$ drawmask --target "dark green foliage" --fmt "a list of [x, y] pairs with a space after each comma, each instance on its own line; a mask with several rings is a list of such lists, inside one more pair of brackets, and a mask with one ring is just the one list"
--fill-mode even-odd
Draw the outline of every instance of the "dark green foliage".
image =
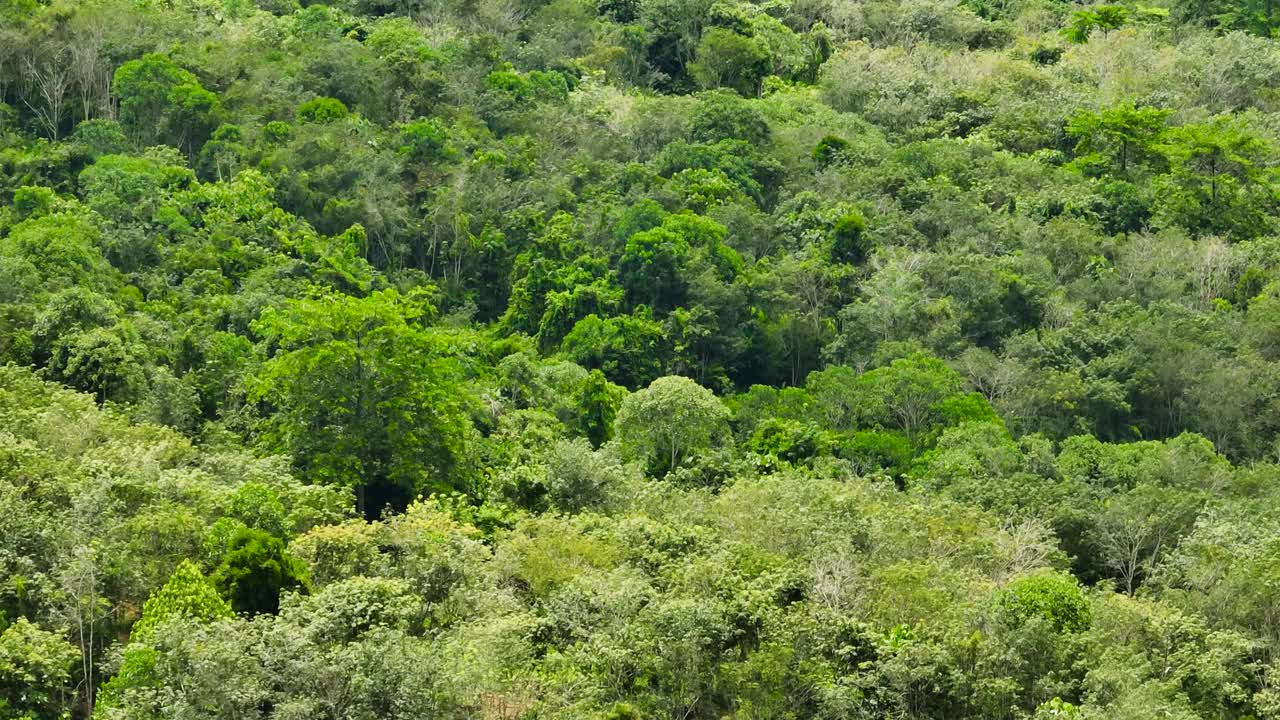
[[1240, 30], [1264, 37], [1273, 37], [1280, 21], [1276, 8], [1266, 0], [1180, 0], [1173, 4], [1171, 11], [1181, 21], [1218, 28]]
[[1251, 265], [1241, 274], [1232, 290], [1231, 300], [1236, 305], [1246, 307], [1250, 301], [1261, 293], [1271, 277], [1259, 267]]
[[831, 135], [825, 137], [816, 144], [812, 154], [815, 163], [819, 169], [824, 169], [833, 164], [840, 162], [843, 156], [848, 150], [850, 146], [848, 141], [837, 136]]
[[840, 440], [835, 451], [839, 457], [849, 460], [860, 473], [870, 475], [881, 473], [897, 478], [905, 471], [914, 455], [911, 440], [900, 433], [869, 430], [855, 432]]
[[301, 471], [313, 480], [356, 488], [360, 509], [374, 515], [382, 510], [382, 502], [365, 505], [363, 491], [369, 485], [390, 485], [406, 496], [424, 489], [465, 488], [468, 480], [462, 449], [466, 433], [463, 415], [466, 399], [452, 386], [458, 370], [445, 348], [443, 338], [421, 326], [418, 320], [433, 309], [420, 298], [384, 291], [362, 299], [345, 296], [330, 296], [293, 303], [279, 311], [265, 312], [255, 327], [278, 350], [253, 379], [249, 397], [270, 403], [273, 411], [263, 424], [264, 440], [272, 448], [292, 453]]
[[710, 27], [704, 31], [695, 52], [697, 58], [688, 64], [687, 68], [691, 76], [704, 88], [729, 88], [741, 95], [749, 97], [758, 94], [761, 81], [768, 71], [769, 53], [767, 46], [752, 37], [720, 27]]
[[620, 23], [629, 23], [635, 19], [640, 3], [636, 0], [597, 0], [596, 6], [599, 13], [607, 16]]
[[115, 71], [111, 89], [119, 99], [120, 123], [136, 142], [144, 145], [162, 141], [178, 146], [192, 156], [217, 125], [222, 111], [218, 96], [202, 87], [195, 75], [174, 63], [167, 55], [149, 54], [139, 59], [126, 62]]
[[1064, 52], [1063, 48], [1055, 46], [1039, 45], [1030, 52], [1030, 59], [1035, 63], [1039, 65], [1052, 65], [1057, 63], [1061, 58]]
[[[665, 176], [674, 176], [683, 171], [697, 170], [707, 172], [694, 175], [708, 181], [728, 180], [741, 192], [746, 194], [759, 203], [764, 203], [766, 196], [766, 188], [772, 184], [779, 169], [776, 164], [762, 155], [757, 147], [748, 141], [739, 139], [726, 139], [713, 143], [688, 143], [677, 141], [666, 146], [656, 160], [659, 172]], [[732, 199], [732, 188], [726, 193], [722, 193], [726, 199]], [[704, 205], [695, 209], [705, 211], [708, 207]]]
[[1170, 166], [1170, 173], [1160, 178], [1156, 186], [1160, 189], [1158, 212], [1162, 212], [1195, 235], [1210, 233], [1228, 235], [1237, 239], [1249, 239], [1265, 233], [1274, 226], [1271, 214], [1276, 206], [1277, 194], [1266, 158], [1275, 152], [1272, 145], [1240, 122], [1228, 117], [1219, 117], [1207, 123], [1185, 125], [1170, 132], [1167, 141], [1162, 147]]
[[658, 227], [668, 214], [662, 206], [653, 200], [646, 198], [628, 206], [615, 226], [614, 234], [619, 246], [623, 246], [634, 234]]
[[594, 368], [588, 374], [581, 386], [576, 404], [580, 408], [579, 426], [584, 434], [594, 446], [599, 446], [612, 437], [614, 421], [618, 408], [625, 393], [625, 389], [610, 382], [600, 370]]
[[662, 374], [666, 352], [662, 327], [644, 313], [632, 315], [602, 318], [592, 313], [576, 323], [561, 345], [561, 351], [570, 359], [588, 369], [601, 371], [611, 381], [632, 389], [642, 386]]
[[670, 230], [661, 227], [633, 234], [628, 240], [620, 260], [618, 270], [621, 283], [627, 292], [628, 300], [632, 306], [646, 305], [659, 312], [665, 312], [686, 302], [687, 288], [684, 276], [691, 252], [691, 248], [684, 238]]
[[273, 614], [279, 611], [281, 593], [288, 591], [305, 591], [308, 586], [307, 571], [300, 561], [287, 553], [281, 540], [262, 531], [247, 528], [241, 530], [230, 538], [221, 562], [210, 577], [218, 590], [236, 612], [251, 614], [268, 613]]
[[831, 261], [839, 263], [860, 264], [867, 258], [872, 247], [866, 229], [866, 221], [860, 213], [854, 211], [840, 217], [835, 223], [832, 229], [833, 239], [831, 253]]
[[127, 139], [120, 124], [112, 120], [104, 119], [90, 119], [78, 124], [70, 139], [78, 151], [91, 161], [103, 155], [124, 153], [127, 149]]
[[115, 73], [113, 80], [113, 93], [121, 99], [119, 111], [122, 124], [135, 138], [153, 138], [167, 108], [170, 93], [178, 86], [194, 83], [194, 76], [163, 55], [151, 54], [124, 64]]
[[1141, 195], [1138, 187], [1133, 183], [1119, 179], [1108, 179], [1100, 182], [1097, 187], [1099, 198], [1096, 209], [1104, 231], [1111, 234], [1137, 232], [1147, 225], [1152, 213], [1151, 201]]

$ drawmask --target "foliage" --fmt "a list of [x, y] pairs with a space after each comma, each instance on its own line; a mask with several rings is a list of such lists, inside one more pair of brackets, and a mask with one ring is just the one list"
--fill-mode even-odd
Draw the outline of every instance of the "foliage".
[[118, 98], [121, 124], [138, 143], [149, 145], [161, 139], [183, 148], [191, 155], [200, 147], [217, 125], [221, 110], [221, 102], [218, 96], [203, 88], [194, 74], [179, 66], [165, 55], [149, 54], [138, 59], [125, 62], [115, 71], [111, 85], [113, 94]]
[[1024, 621], [1032, 617], [1043, 617], [1059, 632], [1078, 633], [1088, 629], [1091, 611], [1088, 602], [1072, 578], [1051, 574], [1041, 574], [1018, 579], [1005, 590], [998, 601], [1001, 607], [1019, 620]]
[[132, 628], [131, 639], [135, 641], [145, 641], [154, 630], [157, 624], [174, 619], [186, 619], [200, 621], [208, 621], [232, 616], [232, 608], [217, 592], [213, 584], [206, 578], [197, 565], [189, 560], [185, 560], [180, 563], [164, 586], [149, 597], [143, 607], [142, 615]]
[[69, 694], [72, 668], [80, 656], [77, 649], [54, 632], [47, 631], [23, 618], [19, 618], [0, 634], [0, 688], [4, 689], [4, 699], [0, 701], [0, 712], [10, 713], [13, 718], [56, 718], [65, 696]]
[[266, 437], [272, 448], [293, 453], [305, 475], [319, 481], [360, 489], [382, 482], [406, 495], [427, 488], [466, 487], [461, 453], [465, 435], [464, 401], [446, 386], [458, 373], [444, 349], [442, 338], [417, 323], [430, 306], [389, 290], [363, 298], [327, 296], [298, 301], [279, 311], [267, 311], [258, 322], [257, 329], [278, 348], [250, 387], [250, 398], [269, 401], [276, 409], [266, 424]]
[[1280, 714], [1279, 504], [1280, 288], [1277, 11], [1268, 0], [1074, 4], [1053, 0], [523, 0], [216, 0], [51, 2], [0, 2], [0, 718], [765, 719], [1273, 718]]
[[693, 453], [710, 447], [727, 435], [729, 413], [720, 401], [709, 391], [686, 378], [671, 376], [656, 379], [645, 388], [626, 397], [619, 409], [616, 421], [617, 433], [625, 453], [630, 457], [644, 460], [657, 472], [673, 470]]
[[[281, 592], [306, 588], [308, 583], [305, 569], [299, 561], [288, 554], [280, 540], [261, 531], [246, 528], [239, 531], [229, 539], [221, 562], [210, 578], [235, 611], [250, 614], [278, 612]], [[218, 612], [212, 608], [200, 612]]]
[[303, 103], [297, 108], [296, 116], [299, 122], [329, 123], [345, 118], [348, 113], [346, 106], [339, 100], [335, 98], [321, 97]]
[[1063, 32], [1064, 36], [1074, 43], [1086, 43], [1096, 30], [1114, 30], [1125, 25], [1129, 17], [1129, 10], [1122, 5], [1100, 5], [1087, 10], [1079, 10], [1073, 14], [1071, 23]]

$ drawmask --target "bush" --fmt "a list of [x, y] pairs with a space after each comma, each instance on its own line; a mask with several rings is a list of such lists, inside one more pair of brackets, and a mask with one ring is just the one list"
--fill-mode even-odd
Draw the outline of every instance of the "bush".
[[850, 148], [850, 142], [840, 137], [832, 135], [827, 135], [820, 140], [814, 148], [812, 156], [818, 169], [824, 169], [841, 161], [843, 154]]
[[306, 569], [302, 562], [287, 553], [281, 540], [263, 531], [246, 528], [236, 533], [229, 542], [227, 552], [213, 575], [213, 581], [223, 596], [227, 598], [237, 612], [252, 614], [268, 613], [275, 614], [279, 610], [281, 592], [287, 590], [306, 590], [309, 584]]
[[1048, 621], [1058, 632], [1079, 633], [1089, 628], [1092, 617], [1091, 608], [1076, 580], [1071, 576], [1045, 571], [1015, 580], [998, 595], [997, 604], [1015, 623], [1020, 624], [1034, 618], [1041, 618]]
[[337, 99], [329, 97], [320, 97], [303, 103], [297, 109], [296, 116], [299, 122], [328, 123], [345, 118], [348, 114], [348, 110], [344, 103]]

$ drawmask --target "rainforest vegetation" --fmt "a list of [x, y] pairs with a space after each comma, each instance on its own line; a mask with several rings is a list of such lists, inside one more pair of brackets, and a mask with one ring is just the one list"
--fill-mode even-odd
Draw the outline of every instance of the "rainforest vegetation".
[[1280, 720], [1280, 43], [1280, 9], [1270, 0], [1159, 0], [1093, 4], [1053, 0], [0, 0], [0, 720]]

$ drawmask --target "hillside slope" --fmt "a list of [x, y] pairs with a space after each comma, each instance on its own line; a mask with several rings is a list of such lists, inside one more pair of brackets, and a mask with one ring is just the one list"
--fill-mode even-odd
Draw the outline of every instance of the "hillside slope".
[[1255, 0], [1090, 4], [1043, 0], [332, 0], [0, 0], [0, 720], [74, 718], [753, 718], [1280, 718], [1280, 71], [1280, 10]]

